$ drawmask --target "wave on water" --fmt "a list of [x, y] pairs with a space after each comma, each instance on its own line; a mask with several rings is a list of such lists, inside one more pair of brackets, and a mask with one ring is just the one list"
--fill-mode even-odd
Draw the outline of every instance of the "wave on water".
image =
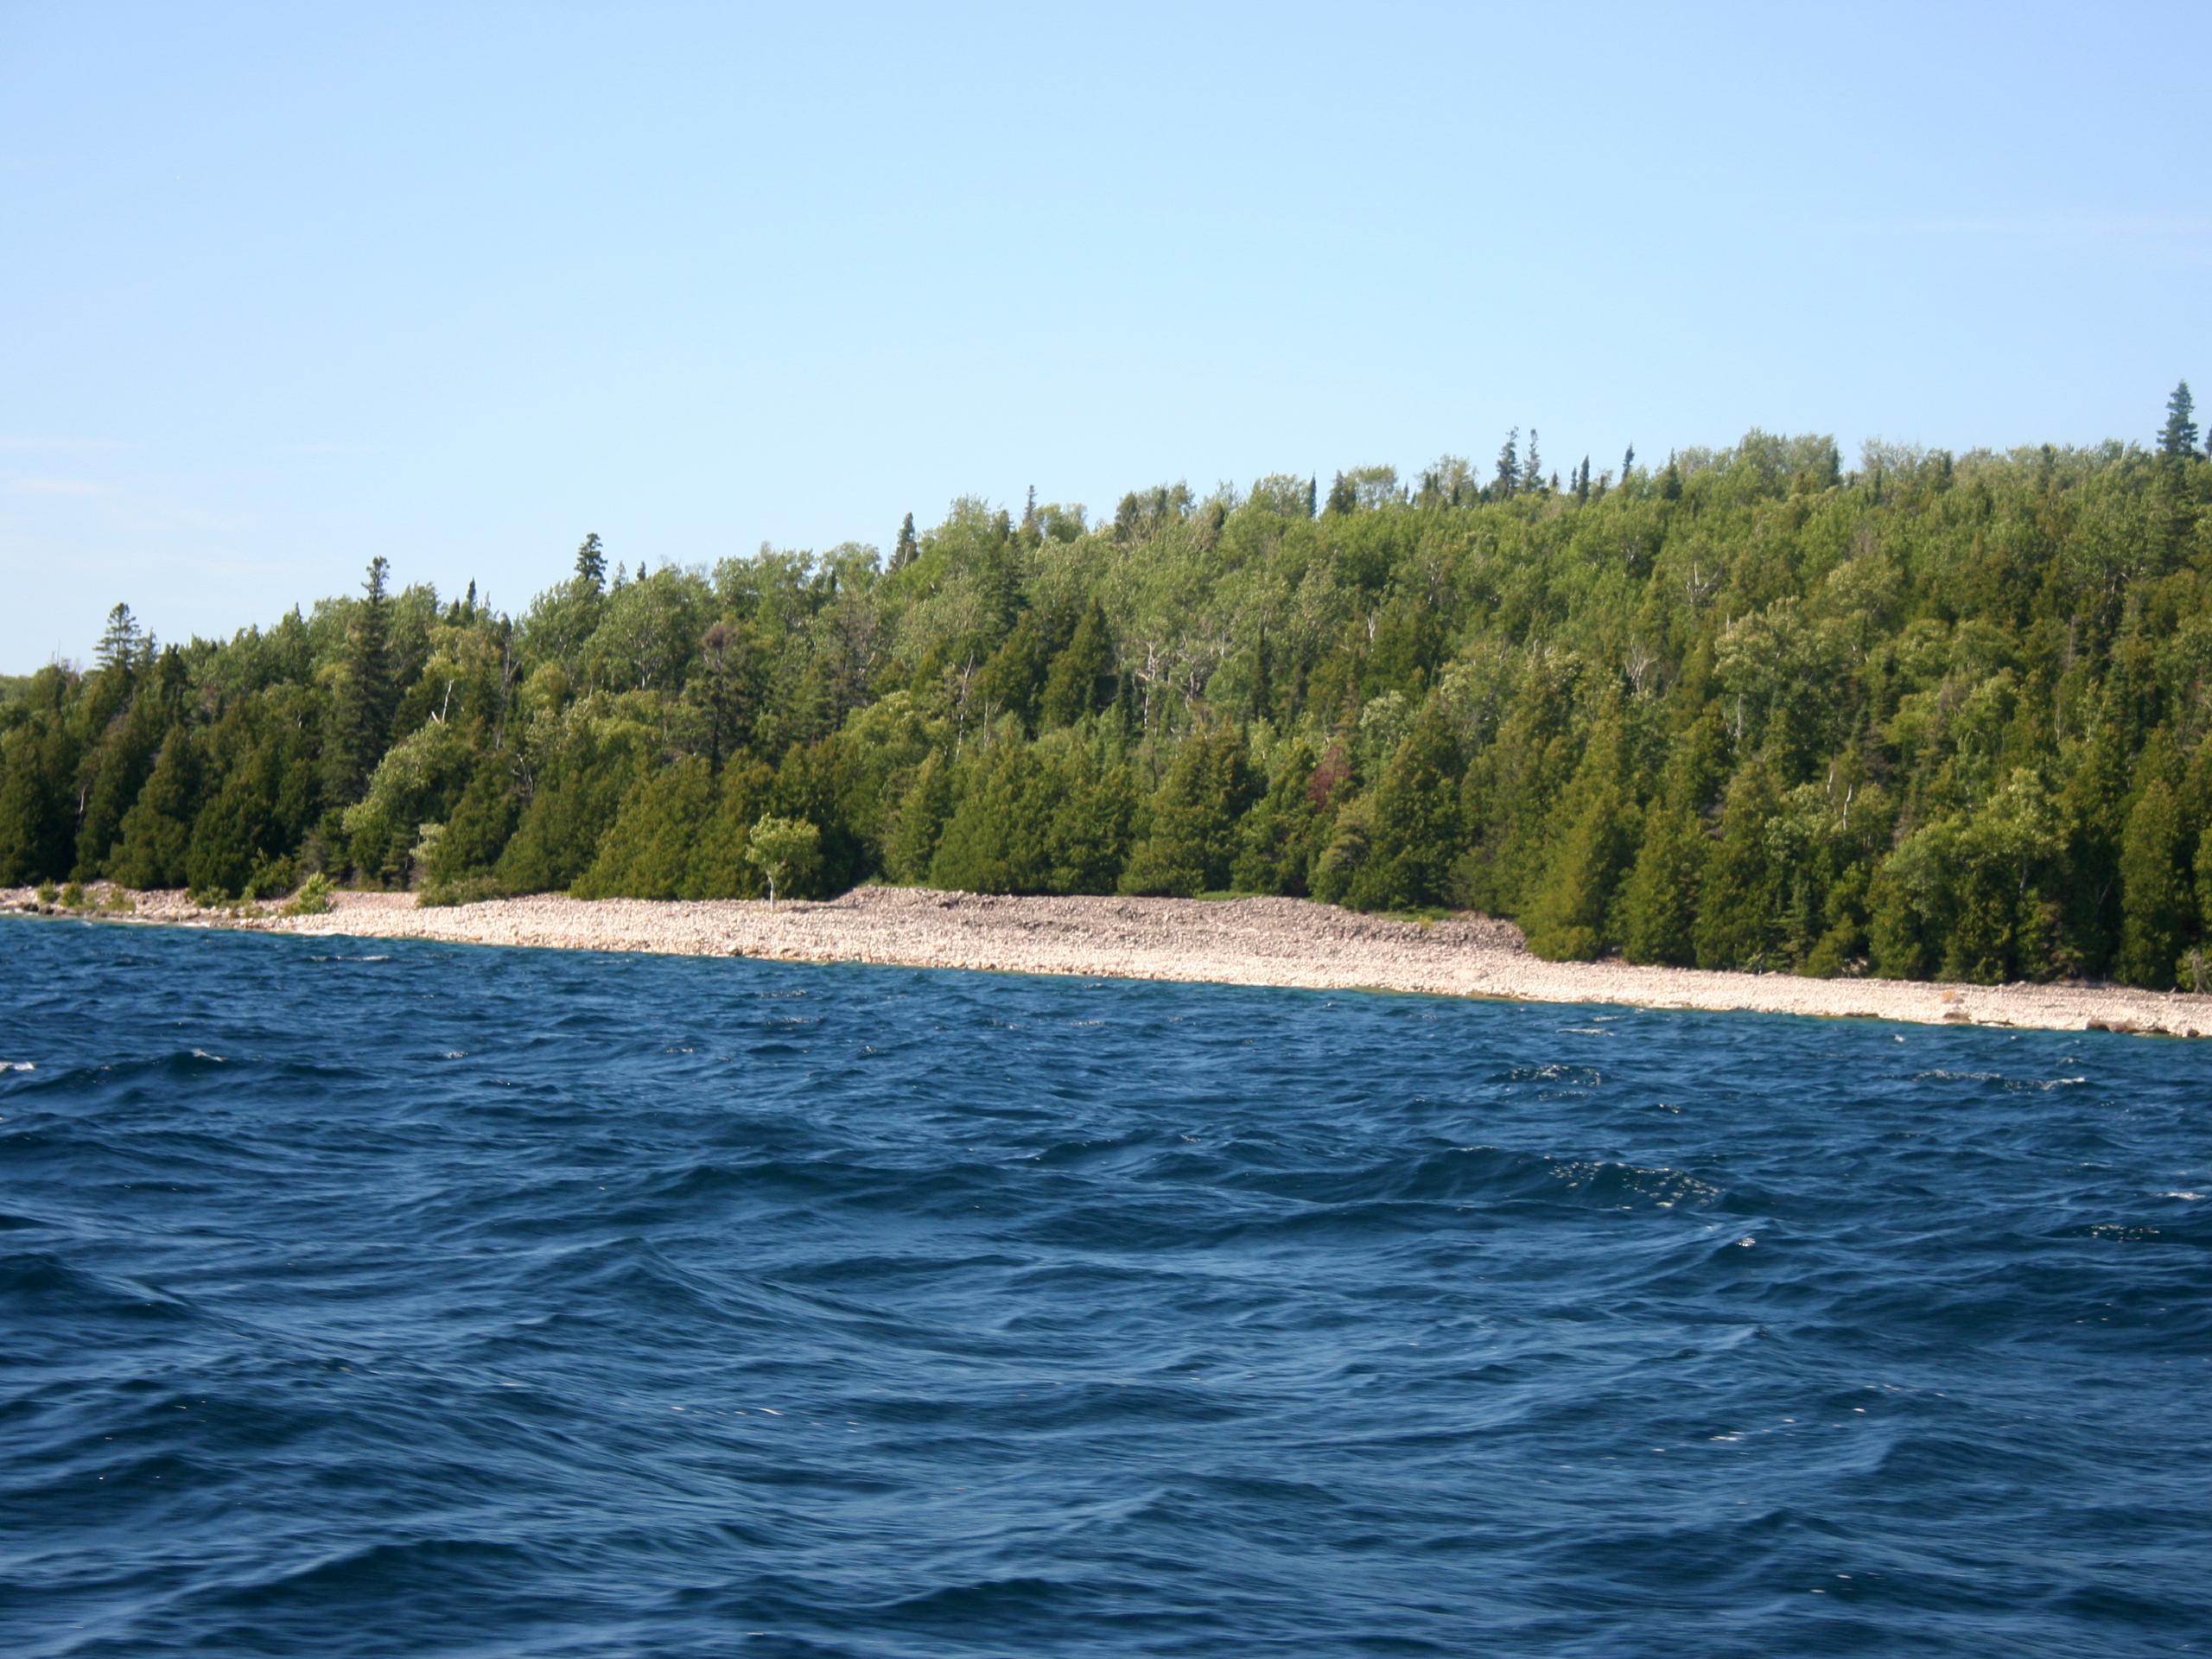
[[0, 924], [0, 1651], [29, 1657], [325, 1653], [620, 1655], [2155, 1653], [2190, 1651], [2212, 1629], [2204, 1389], [2212, 1364], [2212, 1052], [2122, 1038], [1630, 1011], [1592, 1014], [1494, 1002], [392, 944]]

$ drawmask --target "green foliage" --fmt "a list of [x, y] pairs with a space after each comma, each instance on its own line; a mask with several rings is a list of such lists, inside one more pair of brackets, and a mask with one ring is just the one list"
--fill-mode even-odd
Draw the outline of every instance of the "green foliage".
[[1615, 906], [1616, 894], [1634, 852], [1634, 826], [1618, 785], [1609, 779], [1599, 779], [1586, 791], [1534, 903], [1527, 926], [1529, 949], [1548, 960], [1591, 960], [1618, 944], [1622, 931]]
[[99, 880], [263, 897], [310, 869], [450, 897], [513, 890], [748, 898], [766, 889], [752, 835], [765, 817], [812, 825], [817, 855], [783, 867], [778, 897], [883, 877], [1021, 892], [1285, 893], [1406, 913], [1452, 903], [1517, 919], [1544, 953], [1827, 973], [2193, 982], [2211, 932], [2212, 468], [2182, 386], [2153, 444], [1959, 455], [1873, 443], [1848, 471], [1832, 439], [1765, 435], [1553, 487], [1531, 431], [1491, 478], [1448, 454], [1405, 481], [1389, 467], [1346, 467], [1325, 493], [1300, 475], [1198, 496], [1179, 483], [1133, 493], [1095, 530], [1075, 506], [959, 500], [936, 528], [905, 527], [887, 561], [854, 545], [817, 555], [770, 548], [703, 569], [615, 564], [594, 537], [517, 619], [369, 570], [362, 592], [232, 636], [156, 651], [125, 606], [112, 610], [88, 671], [58, 665], [0, 684], [0, 885]]
[[1252, 790], [1244, 737], [1227, 729], [1192, 735], [1180, 745], [1150, 804], [1146, 832], [1133, 849], [1119, 885], [1123, 893], [1188, 895], [1228, 888], [1238, 847], [1236, 823], [1251, 802]]
[[454, 803], [427, 862], [427, 874], [432, 883], [451, 886], [486, 875], [495, 866], [514, 831], [520, 810], [514, 782], [512, 756], [504, 753], [478, 758], [474, 770]]
[[395, 703], [391, 656], [392, 607], [385, 588], [389, 563], [380, 556], [371, 561], [364, 587], [364, 597], [352, 607], [326, 751], [326, 787], [329, 799], [341, 804], [356, 798], [388, 742]]
[[766, 881], [771, 908], [776, 904], [779, 890], [804, 882], [818, 864], [821, 853], [821, 836], [818, 827], [805, 820], [766, 816], [754, 823], [747, 840], [748, 855]]
[[142, 792], [121, 820], [119, 846], [109, 866], [111, 877], [124, 885], [141, 891], [184, 887], [193, 823], [198, 814], [200, 766], [195, 743], [181, 724], [170, 730]]
[[1450, 717], [1440, 702], [1432, 698], [1391, 757], [1373, 790], [1375, 833], [1369, 857], [1346, 890], [1350, 902], [1364, 909], [1403, 911], [1440, 903], [1448, 897], [1451, 870], [1461, 846], [1459, 793], [1462, 757]]
[[899, 804], [886, 845], [885, 868], [893, 880], [912, 885], [928, 881], [939, 843], [956, 804], [953, 764], [941, 753], [933, 751], [925, 760]]
[[454, 907], [507, 897], [507, 891], [492, 875], [476, 874], [443, 881], [434, 880], [417, 890], [416, 907]]
[[1231, 868], [1231, 886], [1237, 893], [1306, 895], [1310, 871], [1325, 842], [1328, 823], [1328, 775], [1322, 771], [1309, 743], [1293, 740], [1276, 760], [1266, 794], [1244, 817], [1239, 831], [1239, 847]]
[[638, 781], [611, 829], [599, 845], [594, 862], [575, 882], [571, 891], [581, 899], [621, 895], [652, 899], [674, 899], [687, 882], [693, 850], [715, 806], [715, 782], [708, 762], [701, 757], [683, 760]]
[[282, 855], [272, 857], [264, 857], [256, 862], [244, 887], [242, 896], [249, 901], [265, 900], [291, 893], [301, 884], [296, 860]]
[[750, 857], [749, 842], [752, 828], [766, 811], [777, 779], [764, 764], [742, 756], [726, 767], [717, 783], [714, 810], [702, 826], [677, 895], [687, 899], [755, 899], [766, 891], [758, 868]]
[[1043, 688], [1041, 707], [1043, 722], [1050, 728], [1072, 725], [1089, 715], [1103, 713], [1111, 705], [1118, 688], [1113, 637], [1102, 604], [1094, 597], [1066, 645], [1052, 660]]
[[2160, 990], [2173, 988], [2182, 941], [2184, 889], [2180, 876], [2181, 823], [2173, 792], [2163, 779], [2154, 779], [2143, 789], [2127, 818], [2121, 855], [2122, 931], [2114, 976], [2127, 983]]
[[282, 908], [282, 914], [289, 917], [306, 917], [328, 913], [334, 906], [334, 886], [327, 874], [319, 872], [309, 877], [293, 897]]
[[1646, 810], [1644, 826], [1623, 896], [1622, 956], [1632, 963], [1690, 966], [1696, 961], [1693, 930], [1699, 906], [1700, 883], [1707, 854], [1707, 840], [1694, 813], [1656, 800]]
[[1708, 854], [1703, 873], [1699, 912], [1692, 935], [1697, 966], [1707, 969], [1770, 969], [1777, 966], [1783, 874], [1773, 856], [1769, 829], [1778, 806], [1770, 772], [1763, 760], [1756, 760], [1732, 781], [1724, 812], [1719, 842]]
[[1010, 742], [997, 745], [963, 769], [957, 804], [940, 836], [930, 867], [929, 885], [964, 891], [1007, 893], [1042, 892], [1048, 888], [1050, 867], [1045, 833], [1051, 802], [1041, 766], [1031, 745]]

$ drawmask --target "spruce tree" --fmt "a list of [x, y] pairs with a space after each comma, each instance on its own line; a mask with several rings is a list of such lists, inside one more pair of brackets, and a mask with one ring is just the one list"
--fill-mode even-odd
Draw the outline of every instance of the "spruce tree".
[[106, 625], [95, 652], [95, 665], [102, 671], [127, 671], [137, 664], [145, 639], [128, 605], [119, 602], [110, 611]]
[[1499, 453], [1497, 462], [1496, 492], [1501, 498], [1510, 498], [1516, 494], [1520, 486], [1522, 470], [1518, 454], [1519, 428], [1511, 429]]
[[341, 806], [359, 799], [371, 774], [388, 744], [394, 700], [390, 658], [390, 605], [385, 585], [389, 561], [378, 555], [369, 564], [363, 600], [353, 607], [333, 716], [326, 763], [326, 798]]
[[2177, 385], [2169, 399], [2166, 422], [2160, 435], [2160, 453], [2170, 461], [2185, 461], [2195, 454], [2198, 438], [2198, 429], [2193, 417], [2193, 398], [2184, 379]]
[[575, 576], [580, 585], [591, 594], [597, 595], [605, 589], [607, 563], [601, 537], [596, 532], [588, 533], [578, 548], [575, 563]]
[[894, 571], [903, 569], [913, 563], [918, 554], [918, 544], [912, 512], [909, 512], [905, 515], [896, 539], [889, 569]]

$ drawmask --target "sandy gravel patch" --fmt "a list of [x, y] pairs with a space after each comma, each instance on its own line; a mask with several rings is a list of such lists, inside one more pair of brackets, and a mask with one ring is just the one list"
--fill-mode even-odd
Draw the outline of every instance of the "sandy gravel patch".
[[[1472, 915], [1422, 925], [1287, 899], [1012, 898], [868, 887], [826, 902], [582, 900], [553, 894], [423, 910], [406, 893], [340, 893], [329, 915], [293, 918], [200, 910], [180, 893], [136, 893], [130, 921], [225, 926], [309, 935], [422, 938], [467, 944], [634, 951], [1336, 989], [1363, 988], [1545, 1001], [1771, 1013], [2066, 1030], [2100, 1029], [2190, 1037], [2212, 1035], [2212, 997], [2087, 985], [1984, 986], [1712, 972], [1607, 963], [1548, 963], [1531, 956], [1512, 925]], [[41, 909], [30, 891], [0, 891], [0, 907]]]

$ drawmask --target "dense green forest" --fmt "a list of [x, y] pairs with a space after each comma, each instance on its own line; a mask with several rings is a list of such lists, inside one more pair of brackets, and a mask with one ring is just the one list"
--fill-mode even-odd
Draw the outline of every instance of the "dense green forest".
[[806, 838], [782, 886], [819, 895], [874, 879], [995, 893], [1300, 893], [1365, 909], [1471, 908], [1516, 918], [1542, 954], [1747, 969], [1994, 980], [2088, 976], [2196, 988], [2212, 906], [2212, 477], [2183, 386], [2155, 442], [1963, 454], [1872, 443], [1849, 471], [1832, 440], [1751, 434], [1733, 448], [1548, 473], [1535, 433], [1509, 440], [1488, 474], [1451, 456], [1408, 480], [1382, 466], [1198, 494], [1179, 484], [1128, 494], [1107, 522], [1032, 498], [1020, 514], [963, 499], [933, 530], [902, 525], [887, 556], [862, 544], [652, 569], [588, 537], [568, 575], [516, 617], [371, 569], [363, 592], [218, 641], [157, 645], [118, 605], [89, 669], [57, 665], [0, 685], [0, 885], [73, 877], [226, 894], [279, 893], [314, 870], [450, 902], [507, 892], [712, 898], [765, 893], [755, 832]]

